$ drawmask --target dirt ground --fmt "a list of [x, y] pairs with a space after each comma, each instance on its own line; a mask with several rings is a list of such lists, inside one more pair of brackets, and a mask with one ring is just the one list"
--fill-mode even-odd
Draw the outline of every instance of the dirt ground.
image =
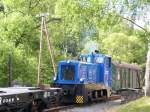
[[120, 100], [116, 100], [114, 101], [102, 102], [90, 104], [91, 105], [80, 106], [65, 110], [61, 110], [60, 112], [114, 112], [113, 109], [114, 111], [115, 107], [119, 106], [121, 101]]

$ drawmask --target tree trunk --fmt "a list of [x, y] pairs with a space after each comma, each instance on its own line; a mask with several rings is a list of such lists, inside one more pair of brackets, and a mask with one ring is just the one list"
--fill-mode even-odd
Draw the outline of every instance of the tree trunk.
[[147, 60], [146, 65], [145, 78], [145, 94], [146, 96], [150, 96], [150, 42], [148, 46], [149, 48], [148, 47]]

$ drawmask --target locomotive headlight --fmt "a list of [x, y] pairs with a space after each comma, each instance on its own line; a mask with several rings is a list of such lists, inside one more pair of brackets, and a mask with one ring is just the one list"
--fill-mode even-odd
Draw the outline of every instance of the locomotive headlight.
[[53, 78], [53, 79], [55, 82], [57, 78], [56, 77], [55, 75]]
[[67, 63], [70, 63], [70, 60], [68, 60]]
[[83, 83], [84, 81], [83, 77], [82, 79], [81, 77], [80, 82]]

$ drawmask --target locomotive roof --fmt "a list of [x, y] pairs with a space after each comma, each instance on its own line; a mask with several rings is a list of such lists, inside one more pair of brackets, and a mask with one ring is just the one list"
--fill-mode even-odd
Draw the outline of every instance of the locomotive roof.
[[98, 63], [85, 62], [74, 60], [62, 60], [64, 61], [60, 61], [60, 63], [66, 63], [64, 64], [69, 63], [67, 64], [71, 63], [78, 64], [80, 63], [85, 64], [96, 64]]
[[77, 60], [63, 60], [59, 62], [63, 63], [79, 63], [79, 61]]
[[138, 70], [143, 70], [136, 64], [129, 64], [124, 62], [112, 61], [113, 64], [118, 67], [128, 68]]
[[81, 54], [80, 57], [84, 56], [82, 57], [86, 56], [84, 57], [89, 56], [99, 56], [108, 57], [112, 57], [109, 55], [98, 53], [92, 53], [90, 54]]

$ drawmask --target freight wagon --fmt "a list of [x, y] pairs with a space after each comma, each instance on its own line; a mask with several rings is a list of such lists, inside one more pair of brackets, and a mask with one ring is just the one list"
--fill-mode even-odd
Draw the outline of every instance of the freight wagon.
[[35, 87], [9, 87], [7, 88], [0, 88], [0, 112], [43, 112], [43, 110], [47, 108], [52, 106], [53, 103], [58, 103], [59, 101], [60, 94], [61, 92], [61, 88], [48, 88], [43, 90], [39, 88]]
[[121, 62], [115, 61], [113, 61], [112, 64], [112, 89], [116, 91], [117, 90], [125, 89], [134, 88], [134, 89], [138, 88], [142, 88], [142, 87], [144, 84], [144, 75], [141, 68], [135, 64], [129, 64]]

